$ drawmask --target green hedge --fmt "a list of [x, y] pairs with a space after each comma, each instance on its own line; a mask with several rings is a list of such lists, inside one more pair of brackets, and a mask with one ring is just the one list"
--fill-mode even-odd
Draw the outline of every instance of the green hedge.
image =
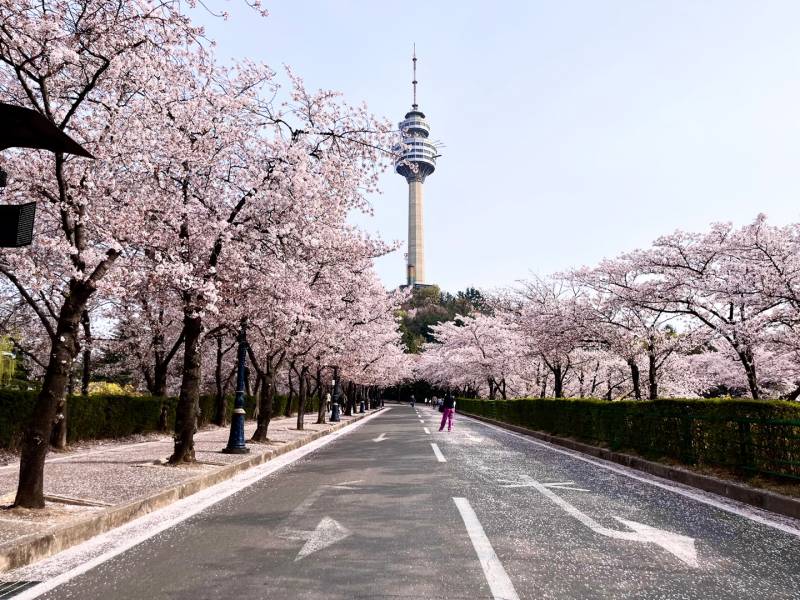
[[[162, 406], [165, 402], [168, 407], [168, 429], [172, 430], [177, 399], [172, 397], [94, 395], [85, 397], [79, 395], [69, 397], [67, 407], [67, 432], [68, 442], [90, 439], [113, 438], [157, 430]], [[23, 430], [31, 415], [38, 393], [0, 389], [0, 448], [11, 449], [18, 447]], [[215, 396], [203, 395], [200, 399], [200, 412], [198, 423], [202, 426], [212, 421], [215, 411]], [[275, 396], [272, 415], [282, 415], [287, 401], [286, 396]], [[246, 418], [251, 419], [257, 402], [255, 398], [247, 395], [245, 404]], [[307, 403], [306, 412], [316, 412], [319, 402], [315, 399]], [[229, 416], [232, 410], [234, 398], [230, 395], [227, 399]], [[298, 402], [296, 396], [292, 403], [292, 413], [297, 414]]]
[[800, 479], [800, 403], [730, 399], [676, 399], [649, 401], [625, 401], [611, 402], [593, 399], [526, 399], [501, 401], [458, 399], [458, 409], [464, 412], [487, 417], [556, 435], [607, 447], [615, 451], [631, 451], [650, 459], [672, 459], [687, 464], [722, 466], [745, 472], [766, 474]]

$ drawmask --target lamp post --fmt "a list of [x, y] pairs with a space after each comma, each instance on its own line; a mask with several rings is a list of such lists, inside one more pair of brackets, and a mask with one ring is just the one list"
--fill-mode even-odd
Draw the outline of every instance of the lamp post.
[[333, 396], [332, 401], [330, 422], [340, 422], [340, 407], [339, 405], [341, 394], [339, 375], [339, 369], [337, 365], [333, 367], [334, 372], [332, 381], [333, 385]]
[[234, 454], [245, 454], [250, 452], [246, 446], [244, 433], [245, 417], [245, 363], [247, 351], [246, 326], [246, 320], [243, 318], [241, 322], [241, 328], [237, 338], [238, 343], [237, 386], [233, 413], [231, 417], [231, 425], [229, 438], [227, 447], [222, 450], [223, 453]]

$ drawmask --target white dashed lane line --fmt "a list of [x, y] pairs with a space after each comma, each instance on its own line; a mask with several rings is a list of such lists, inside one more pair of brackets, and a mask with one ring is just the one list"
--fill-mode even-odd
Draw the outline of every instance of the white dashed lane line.
[[502, 564], [496, 554], [475, 512], [466, 498], [454, 497], [454, 501], [464, 522], [466, 529], [477, 555], [494, 600], [519, 600], [517, 593]]
[[430, 430], [426, 427], [424, 427], [424, 430], [426, 434], [430, 434]]
[[441, 463], [447, 462], [436, 443], [431, 443], [431, 446], [436, 457], [438, 462], [443, 462]]

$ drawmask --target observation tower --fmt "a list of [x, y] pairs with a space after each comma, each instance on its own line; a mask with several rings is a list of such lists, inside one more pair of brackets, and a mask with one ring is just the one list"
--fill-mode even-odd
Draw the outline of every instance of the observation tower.
[[423, 220], [423, 184], [426, 178], [434, 172], [436, 167], [437, 147], [428, 139], [430, 131], [425, 115], [418, 107], [416, 90], [417, 86], [416, 68], [417, 58], [414, 50], [412, 62], [413, 66], [413, 101], [411, 111], [405, 114], [404, 120], [399, 123], [403, 145], [397, 149], [398, 155], [395, 162], [395, 171], [407, 179], [409, 192], [407, 274], [407, 285], [412, 286], [425, 285], [425, 274]]

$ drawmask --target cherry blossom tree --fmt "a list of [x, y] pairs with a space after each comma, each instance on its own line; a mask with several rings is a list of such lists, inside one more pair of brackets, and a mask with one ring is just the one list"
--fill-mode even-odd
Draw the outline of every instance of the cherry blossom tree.
[[[160, 78], [170, 57], [181, 54], [196, 41], [199, 32], [180, 14], [177, 2], [163, 2], [153, 6], [131, 1], [111, 5], [97, 0], [14, 0], [0, 5], [0, 92], [10, 101], [33, 108], [57, 127], [69, 133], [97, 157], [95, 162], [40, 152], [11, 153], [5, 164], [12, 177], [8, 195], [12, 201], [40, 200], [34, 246], [3, 254], [0, 272], [14, 285], [40, 320], [51, 343], [43, 384], [32, 419], [23, 437], [19, 484], [15, 506], [43, 507], [43, 466], [51, 427], [79, 347], [80, 322], [87, 305], [143, 227], [148, 201], [138, 193], [146, 168], [141, 124], [133, 115], [142, 113], [147, 96], [165, 84]], [[57, 305], [48, 306], [39, 296], [40, 289], [57, 281], [61, 287]]]

